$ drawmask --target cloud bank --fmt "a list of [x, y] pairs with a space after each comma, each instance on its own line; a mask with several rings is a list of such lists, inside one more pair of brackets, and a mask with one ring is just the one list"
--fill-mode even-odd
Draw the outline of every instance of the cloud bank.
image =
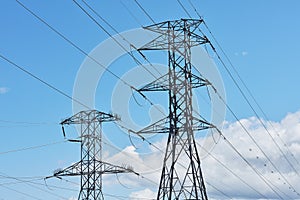
[[[247, 200], [254, 199], [300, 199], [300, 129], [300, 111], [295, 113], [289, 113], [280, 122], [267, 121], [263, 121], [269, 132], [266, 131], [258, 119], [254, 117], [239, 120], [246, 128], [254, 141], [254, 143], [250, 137], [242, 128], [239, 122], [225, 122], [223, 133], [228, 140], [221, 139], [209, 153], [208, 155], [202, 158], [201, 163], [203, 174], [206, 184], [207, 192], [210, 199], [243, 199]], [[144, 198], [149, 199], [156, 197], [160, 176], [163, 157], [163, 153], [151, 147], [149, 153], [140, 153], [134, 146], [129, 146], [122, 151], [112, 156], [107, 158], [109, 162], [120, 164], [128, 163], [134, 167], [135, 171], [139, 172], [141, 176], [137, 177], [131, 174], [121, 175], [119, 180], [128, 187], [138, 188], [129, 195], [131, 200]], [[236, 149], [252, 167], [251, 167], [228, 145], [227, 141], [230, 141]], [[200, 148], [204, 142], [204, 138], [197, 138], [198, 148], [202, 153], [206, 151]], [[165, 137], [160, 141], [153, 143], [156, 146], [161, 147], [164, 151]], [[115, 181], [111, 180], [108, 184], [119, 184]], [[182, 160], [180, 162], [184, 163], [186, 161]]]

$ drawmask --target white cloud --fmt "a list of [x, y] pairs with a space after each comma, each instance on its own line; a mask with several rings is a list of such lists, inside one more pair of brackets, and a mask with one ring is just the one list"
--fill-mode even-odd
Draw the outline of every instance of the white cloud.
[[4, 94], [8, 92], [10, 90], [6, 87], [0, 87], [0, 94]]
[[248, 52], [246, 51], [243, 51], [239, 52], [235, 52], [234, 55], [237, 56], [247, 56], [248, 54]]
[[[297, 199], [299, 197], [288, 184], [291, 184], [297, 192], [300, 192], [300, 177], [287, 162], [287, 158], [297, 171], [300, 171], [300, 111], [295, 113], [290, 113], [283, 119], [279, 122], [272, 122], [264, 121], [271, 135], [284, 153], [284, 157], [257, 118], [253, 117], [239, 120], [246, 128], [255, 141], [264, 152], [263, 154], [243, 129], [238, 122], [226, 122], [223, 133], [226, 137], [251, 165], [255, 168], [256, 172], [264, 177], [275, 191], [284, 199]], [[211, 156], [207, 156], [201, 160], [201, 165], [208, 193], [209, 199], [224, 199], [223, 194], [218, 191], [218, 189], [233, 199], [279, 199], [276, 195], [264, 182], [234, 151], [222, 138], [217, 145], [210, 152]], [[129, 146], [122, 151], [109, 158], [108, 162], [120, 164], [128, 163], [133, 166], [135, 171], [139, 172], [144, 178], [138, 178], [133, 175], [124, 174], [120, 176], [120, 180], [123, 184], [137, 188], [138, 191], [131, 193], [131, 197], [146, 197], [141, 195], [154, 195], [157, 191], [162, 166], [163, 154], [154, 148], [150, 148], [150, 152], [146, 154], [139, 153], [133, 146]], [[166, 144], [165, 138], [153, 144], [163, 149], [163, 144]], [[205, 139], [198, 138], [197, 142], [202, 145]], [[272, 165], [269, 160], [279, 169], [280, 174]], [[150, 179], [157, 184], [152, 184], [146, 179]], [[237, 175], [235, 176], [227, 170], [229, 169]], [[218, 163], [222, 162], [228, 169]], [[110, 184], [117, 184], [119, 183], [111, 181]], [[179, 169], [180, 174], [185, 169]], [[239, 180], [238, 175], [245, 183]], [[268, 155], [268, 159], [263, 155]], [[184, 163], [184, 159], [180, 161]], [[214, 187], [218, 188], [217, 191]]]
[[[291, 156], [291, 151], [297, 159], [300, 157], [300, 112], [288, 114], [281, 122], [264, 122], [277, 145], [272, 141], [272, 139], [260, 123], [258, 119], [254, 117], [240, 120], [260, 147], [271, 161], [268, 160], [247, 134], [241, 127], [238, 122], [230, 123], [227, 122], [226, 128], [222, 131], [226, 137], [243, 156], [254, 166], [258, 173], [267, 179], [275, 190], [285, 199], [290, 198], [296, 199], [297, 196], [289, 186], [290, 183], [299, 193], [300, 189], [300, 177], [286, 161], [287, 158], [298, 172], [300, 169], [299, 163]], [[205, 178], [208, 182], [221, 190], [225, 193], [234, 198], [241, 197], [245, 199], [257, 198], [262, 198], [262, 196], [242, 182], [222, 166], [210, 156], [201, 162]], [[276, 197], [273, 192], [259, 177], [223, 140], [216, 147], [211, 154], [219, 160], [255, 189], [267, 197], [271, 199]], [[213, 188], [208, 186], [209, 193], [217, 196], [219, 192]], [[285, 156], [284, 157], [276, 145], [283, 151]], [[272, 162], [280, 172], [273, 168]], [[285, 148], [284, 144], [288, 145]], [[289, 197], [285, 196], [286, 193]]]
[[131, 193], [129, 197], [130, 200], [134, 200], [149, 199], [156, 199], [155, 196], [156, 198], [156, 193], [147, 188], [145, 189], [140, 191], [134, 192]]
[[[133, 174], [122, 174], [118, 175], [119, 179], [121, 183], [130, 187], [136, 187], [140, 186], [144, 187], [153, 186], [153, 183], [149, 182], [149, 180], [153, 180], [157, 184], [159, 181], [161, 168], [162, 164], [163, 156], [161, 152], [153, 151], [149, 153], [145, 154], [141, 154], [137, 153], [135, 147], [129, 146], [122, 151], [109, 158], [107, 158], [106, 162], [112, 163], [119, 166], [129, 166], [133, 168], [136, 173], [142, 173], [140, 177]], [[119, 184], [118, 180], [115, 179], [115, 177], [106, 177], [106, 183], [111, 184]]]

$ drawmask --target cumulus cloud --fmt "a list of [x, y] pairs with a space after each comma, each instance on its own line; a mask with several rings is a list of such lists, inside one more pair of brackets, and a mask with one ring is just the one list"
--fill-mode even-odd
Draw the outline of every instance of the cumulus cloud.
[[[298, 174], [300, 167], [298, 160], [300, 155], [300, 139], [299, 135], [300, 129], [300, 112], [288, 114], [284, 119], [279, 122], [271, 122], [263, 121], [269, 132], [269, 134], [264, 128], [258, 119], [254, 117], [240, 120], [249, 132], [250, 136], [244, 131], [238, 122], [231, 123], [227, 122], [225, 127], [223, 133], [233, 145], [251, 165], [255, 168], [256, 172], [243, 161], [226, 142], [225, 140], [221, 141], [206, 159], [202, 161], [202, 166], [205, 178], [208, 182], [221, 190], [233, 198], [256, 199], [266, 197], [270, 199], [274, 199], [279, 198], [270, 187], [279, 193], [284, 199], [297, 199], [298, 196], [294, 189], [298, 192], [300, 191], [300, 177]], [[223, 163], [239, 177], [245, 180], [246, 184], [242, 182], [230, 172], [221, 165], [218, 161]], [[216, 190], [208, 185], [208, 190], [210, 194], [215, 195], [221, 194]], [[264, 179], [270, 186], [267, 185], [262, 179]], [[254, 142], [250, 137], [254, 138]]]
[[156, 193], [147, 188], [145, 189], [140, 191], [134, 192], [131, 193], [129, 197], [130, 200], [134, 200], [147, 199], [155, 199], [156, 195]]
[[[300, 199], [296, 192], [300, 192], [300, 177], [298, 173], [300, 169], [300, 111], [295, 113], [289, 113], [280, 122], [267, 121], [263, 121], [269, 132], [268, 134], [264, 128], [256, 117], [242, 119], [238, 122], [226, 122], [222, 132], [226, 136], [227, 140], [221, 139], [215, 147], [209, 150], [208, 156], [202, 157], [201, 166], [206, 184], [208, 195], [211, 199], [229, 199], [224, 194], [233, 199], [281, 199]], [[122, 151], [108, 158], [109, 162], [121, 164], [128, 163], [132, 165], [136, 171], [141, 173], [144, 178], [126, 174], [120, 177], [121, 182], [134, 188], [140, 188], [130, 194], [131, 199], [148, 196], [151, 198], [155, 197], [160, 177], [162, 162], [164, 154], [151, 147], [149, 153], [141, 153], [134, 146], [129, 146]], [[197, 138], [198, 148], [200, 152], [206, 151], [202, 148], [205, 142], [205, 138]], [[167, 144], [165, 138], [153, 144], [164, 149], [163, 144]], [[228, 140], [243, 157], [242, 159], [228, 144]], [[185, 168], [180, 168], [177, 173], [185, 173]], [[241, 126], [240, 122], [249, 131], [248, 135]], [[252, 167], [250, 167], [243, 159], [244, 158]], [[118, 184], [111, 180], [110, 184]], [[185, 163], [185, 159], [178, 162]], [[150, 180], [156, 184], [151, 184]]]
[[0, 87], [0, 94], [4, 94], [8, 92], [10, 90], [6, 87]]

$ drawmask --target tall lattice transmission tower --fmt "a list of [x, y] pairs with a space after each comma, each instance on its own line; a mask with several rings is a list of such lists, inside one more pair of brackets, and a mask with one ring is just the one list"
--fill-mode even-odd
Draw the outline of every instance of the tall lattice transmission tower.
[[81, 186], [78, 198], [78, 200], [100, 200], [104, 199], [102, 191], [102, 175], [105, 174], [128, 173], [135, 173], [132, 167], [128, 166], [118, 166], [102, 161], [102, 123], [117, 120], [117, 117], [113, 115], [100, 112], [96, 110], [89, 110], [87, 111], [82, 111], [78, 113], [71, 117], [64, 120], [60, 123], [62, 125], [64, 136], [65, 134], [64, 129], [64, 125], [68, 125], [73, 124], [80, 126], [81, 135], [79, 140], [69, 140], [72, 142], [79, 142], [81, 145], [81, 160], [66, 168], [61, 170], [57, 170], [52, 177], [56, 177], [59, 178], [65, 176], [81, 176]]
[[[141, 88], [139, 92], [152, 91], [167, 91], [169, 102], [169, 113], [167, 118], [162, 119], [138, 132], [139, 134], [162, 133], [168, 133], [168, 137], [159, 187], [157, 199], [166, 199], [171, 200], [176, 199], [197, 199], [206, 200], [208, 199], [200, 164], [200, 160], [194, 135], [194, 132], [215, 127], [205, 120], [193, 116], [192, 97], [192, 92], [194, 88], [205, 86], [210, 84], [208, 81], [192, 73], [191, 52], [192, 47], [208, 43], [208, 39], [199, 31], [199, 27], [203, 22], [203, 20], [187, 19], [180, 19], [182, 20], [167, 21], [144, 27], [147, 30], [155, 32], [159, 34], [157, 38], [148, 43], [138, 50], [164, 50], [168, 52], [168, 73]], [[166, 119], [169, 122], [166, 128]]]

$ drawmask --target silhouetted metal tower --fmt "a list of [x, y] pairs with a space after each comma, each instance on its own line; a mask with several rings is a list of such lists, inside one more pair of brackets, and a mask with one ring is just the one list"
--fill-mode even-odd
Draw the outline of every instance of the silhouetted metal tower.
[[[158, 33], [159, 36], [138, 50], [164, 50], [168, 51], [168, 65], [169, 69], [167, 74], [148, 84], [139, 90], [140, 92], [149, 91], [167, 91], [169, 95], [169, 115], [166, 119], [162, 119], [138, 132], [139, 134], [156, 133], [168, 133], [168, 140], [165, 154], [157, 199], [195, 199], [208, 200], [206, 190], [200, 166], [200, 161], [194, 136], [194, 132], [215, 127], [203, 119], [199, 119], [193, 116], [192, 99], [192, 89], [208, 85], [208, 81], [192, 73], [191, 54], [191, 48], [195, 46], [204, 44], [210, 42], [203, 34], [199, 35], [196, 33], [203, 20], [185, 19], [180, 20], [168, 21], [148, 26], [144, 29]], [[164, 124], [168, 121], [168, 127]]]
[[62, 170], [57, 170], [52, 177], [73, 176], [81, 176], [81, 187], [79, 195], [78, 200], [100, 200], [104, 199], [102, 192], [102, 175], [105, 174], [128, 173], [134, 173], [132, 167], [122, 167], [110, 164], [102, 161], [102, 122], [108, 122], [112, 121], [117, 120], [117, 117], [110, 114], [103, 113], [96, 110], [90, 110], [86, 111], [82, 111], [69, 118], [65, 119], [61, 123], [64, 135], [65, 135], [64, 129], [64, 125], [76, 124], [80, 126], [81, 135], [79, 140], [68, 140], [74, 142], [81, 142], [81, 160], [78, 162]]

